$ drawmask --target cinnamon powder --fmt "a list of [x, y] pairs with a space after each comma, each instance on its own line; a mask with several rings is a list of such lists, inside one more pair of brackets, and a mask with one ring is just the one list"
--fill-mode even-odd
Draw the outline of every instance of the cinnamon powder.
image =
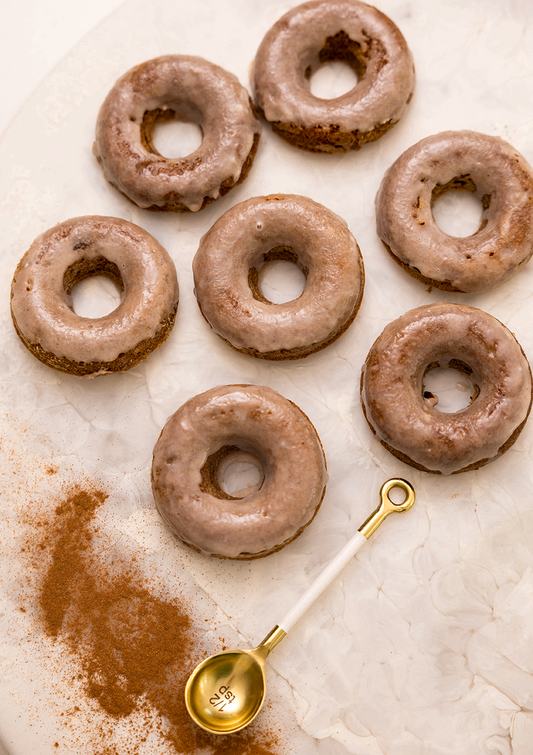
[[[39, 547], [49, 558], [40, 586], [38, 597], [42, 627], [48, 636], [66, 644], [82, 665], [85, 694], [100, 706], [117, 723], [134, 713], [144, 717], [145, 724], [135, 743], [131, 743], [128, 752], [135, 755], [153, 731], [168, 742], [168, 754], [251, 755], [280, 755], [280, 738], [254, 724], [248, 730], [232, 735], [216, 736], [203, 731], [190, 720], [184, 704], [184, 689], [187, 678], [198, 661], [220, 648], [203, 648], [189, 611], [180, 599], [165, 600], [144, 583], [135, 564], [125, 564], [119, 559], [99, 558], [92, 548], [96, 532], [94, 515], [109, 496], [104, 492], [86, 485], [73, 487], [56, 506], [54, 515], [39, 538]], [[116, 746], [101, 743], [92, 751], [98, 755], [117, 755]]]

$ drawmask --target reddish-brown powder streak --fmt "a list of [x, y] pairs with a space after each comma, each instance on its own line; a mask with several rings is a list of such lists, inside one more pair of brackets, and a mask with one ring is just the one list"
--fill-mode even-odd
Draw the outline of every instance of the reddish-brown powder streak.
[[[69, 496], [57, 506], [55, 513], [61, 520], [61, 527], [44, 539], [40, 547], [44, 549], [51, 545], [53, 549], [53, 558], [42, 585], [39, 601], [43, 611], [46, 628], [49, 635], [56, 636], [61, 628], [65, 613], [71, 600], [71, 590], [82, 564], [82, 555], [90, 544], [91, 534], [88, 525], [98, 506], [105, 501], [107, 495], [100, 491], [73, 490]], [[54, 537], [50, 543], [50, 535]]]
[[[273, 748], [279, 747], [277, 737], [254, 728], [234, 735], [217, 736], [206, 733], [191, 722], [184, 705], [184, 686], [190, 672], [198, 660], [213, 649], [202, 648], [188, 611], [181, 601], [165, 601], [144, 585], [133, 564], [109, 563], [96, 557], [91, 549], [95, 531], [94, 514], [109, 496], [103, 492], [86, 486], [71, 490], [56, 507], [54, 520], [47, 525], [38, 545], [49, 554], [50, 560], [41, 583], [39, 598], [43, 627], [49, 636], [65, 642], [78, 657], [84, 670], [86, 694], [114, 719], [121, 719], [136, 711], [146, 714], [146, 734], [139, 737], [139, 747], [153, 728], [168, 741], [169, 752], [191, 755], [204, 751], [216, 755], [275, 755]], [[102, 742], [97, 748], [98, 755], [114, 755], [117, 749]], [[132, 755], [139, 749], [133, 743], [130, 749]], [[155, 724], [152, 711], [160, 713]]]

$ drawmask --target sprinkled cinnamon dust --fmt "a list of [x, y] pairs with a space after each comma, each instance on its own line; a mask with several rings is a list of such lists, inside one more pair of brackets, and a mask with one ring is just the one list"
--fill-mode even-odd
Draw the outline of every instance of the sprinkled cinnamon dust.
[[[234, 735], [215, 736], [205, 732], [192, 723], [184, 706], [184, 686], [189, 674], [199, 660], [220, 648], [207, 647], [194, 626], [191, 610], [178, 596], [173, 601], [163, 598], [144, 582], [134, 562], [126, 564], [118, 558], [100, 558], [94, 544], [98, 529], [95, 522], [95, 514], [109, 496], [104, 492], [86, 484], [71, 487], [57, 503], [53, 517], [41, 526], [28, 550], [44, 554], [47, 559], [38, 590], [39, 622], [46, 635], [67, 647], [82, 669], [82, 687], [87, 700], [96, 702], [111, 722], [111, 726], [88, 741], [89, 751], [97, 755], [138, 755], [152, 751], [146, 742], [156, 734], [159, 742], [164, 741], [169, 755], [276, 755], [281, 754], [279, 737], [256, 726]], [[118, 725], [134, 718], [135, 740], [118, 748], [112, 739], [113, 721]], [[61, 752], [60, 731], [54, 746]], [[79, 706], [74, 705], [70, 712], [79, 713]]]

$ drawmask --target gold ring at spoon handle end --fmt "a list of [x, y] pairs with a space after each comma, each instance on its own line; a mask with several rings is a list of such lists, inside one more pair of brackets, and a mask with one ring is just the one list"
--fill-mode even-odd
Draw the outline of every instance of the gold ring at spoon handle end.
[[[408, 481], [401, 478], [393, 478], [388, 480], [381, 486], [380, 493], [380, 504], [376, 509], [359, 528], [359, 531], [368, 539], [375, 531], [389, 514], [396, 512], [401, 513], [411, 508], [415, 501], [415, 492], [413, 486]], [[395, 488], [400, 489], [405, 493], [405, 497], [403, 501], [399, 503], [395, 503], [390, 497], [390, 492]]]

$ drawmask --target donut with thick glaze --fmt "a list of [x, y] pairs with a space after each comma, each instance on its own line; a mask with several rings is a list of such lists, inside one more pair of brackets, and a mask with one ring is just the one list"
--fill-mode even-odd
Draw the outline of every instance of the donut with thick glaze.
[[[36, 239], [17, 267], [11, 288], [11, 312], [16, 331], [24, 344], [35, 357], [52, 368], [80, 376], [92, 376], [127, 370], [144, 359], [167, 338], [173, 326], [178, 304], [179, 292], [175, 266], [165, 249], [149, 234], [138, 226], [121, 219], [101, 216], [86, 216], [68, 220], [50, 229]], [[83, 279], [96, 275], [108, 276], [123, 292], [122, 301], [116, 309], [103, 317], [89, 318], [77, 315], [72, 308], [71, 289]]]
[[[387, 326], [371, 348], [363, 367], [361, 381], [361, 400], [367, 422], [382, 444], [393, 454], [411, 466], [429, 472], [449, 474], [476, 469], [502, 455], [517, 439], [530, 412], [532, 396], [531, 373], [527, 359], [513, 334], [493, 316], [476, 308], [457, 304], [436, 303], [411, 310]], [[444, 413], [435, 408], [435, 396], [423, 396], [423, 379], [426, 372], [436, 366], [453, 367], [468, 374], [474, 386], [474, 397], [469, 406], [455, 413]]]
[[[360, 305], [364, 284], [363, 262], [357, 243], [344, 221], [330, 210], [308, 198], [295, 195], [270, 195], [250, 199], [233, 207], [219, 218], [203, 238], [193, 261], [195, 291], [202, 314], [216, 333], [237, 350], [258, 358], [273, 360], [300, 359], [326, 347], [340, 336], [354, 319]], [[258, 286], [258, 276], [264, 264], [275, 259], [291, 260], [300, 267], [306, 278], [305, 291], [297, 298], [282, 304], [274, 304], [264, 297]]]
[[[180, 55], [166, 55], [146, 62], [130, 70], [116, 82], [101, 107], [97, 121], [94, 153], [102, 167], [107, 180], [129, 199], [142, 208], [154, 211], [188, 212], [200, 210], [244, 180], [253, 162], [260, 134], [260, 124], [251, 104], [248, 93], [233, 74], [199, 57]], [[152, 136], [157, 121], [174, 119], [197, 123], [204, 135], [200, 147], [186, 157], [168, 158], [161, 155], [153, 145]]]
[[[287, 13], [268, 31], [259, 48], [254, 63], [253, 82], [256, 104], [277, 135], [297, 147], [313, 152], [344, 152], [361, 147], [364, 143], [376, 140], [399, 121], [412, 97], [415, 80], [413, 61], [404, 37], [392, 21], [377, 9], [356, 0], [314, 0], [298, 6]], [[311, 94], [308, 77], [323, 63], [336, 60], [346, 62], [358, 75], [358, 84], [347, 93], [331, 99], [323, 99]]]
[[[376, 197], [377, 233], [392, 256], [407, 272], [425, 284], [453, 292], [475, 293], [491, 290], [515, 275], [521, 266], [529, 260], [533, 252], [533, 170], [517, 150], [500, 138], [470, 131], [447, 131], [423, 139], [401, 155], [386, 173]], [[480, 201], [483, 209], [479, 230], [467, 237], [451, 237], [438, 227], [432, 213], [433, 202], [440, 196], [453, 189], [472, 192]]]
[[[325, 459], [320, 441], [312, 424], [298, 407], [268, 387], [248, 385], [232, 385], [214, 388], [190, 399], [168, 419], [154, 448], [152, 472], [152, 484], [155, 503], [164, 521], [175, 535], [194, 550], [223, 558], [250, 559], [266, 556], [282, 548], [297, 537], [312, 521], [324, 496], [327, 479]], [[219, 480], [221, 462], [227, 464], [243, 453], [259, 460], [264, 480], [249, 492], [232, 496], [222, 490]]]

